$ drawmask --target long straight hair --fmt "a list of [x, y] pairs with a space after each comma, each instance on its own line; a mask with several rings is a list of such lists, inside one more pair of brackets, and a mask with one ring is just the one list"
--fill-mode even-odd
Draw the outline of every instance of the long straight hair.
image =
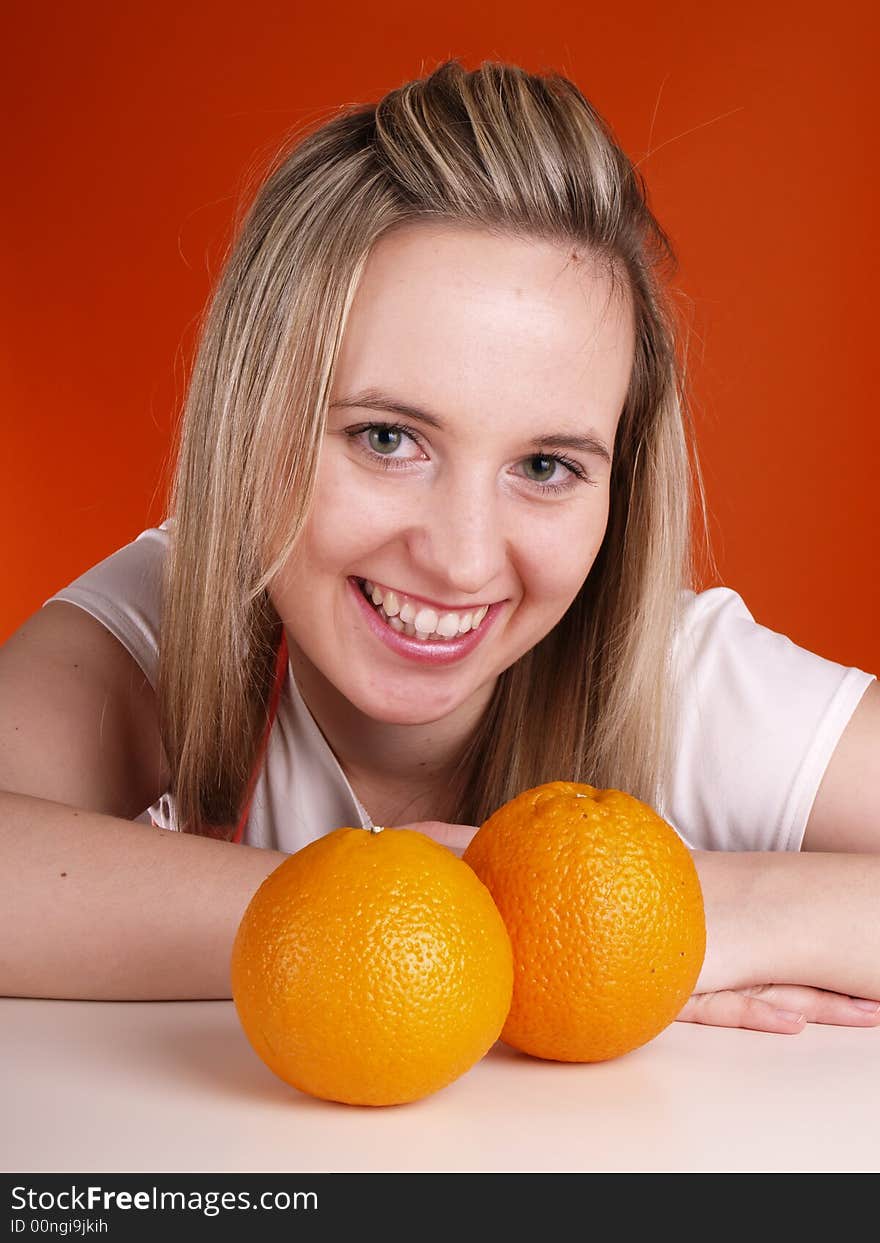
[[607, 531], [591, 571], [566, 614], [540, 642], [499, 676], [489, 706], [457, 759], [451, 821], [477, 825], [521, 789], [561, 778], [622, 789], [662, 807], [674, 757], [675, 718], [670, 659], [683, 588], [693, 586], [692, 496], [698, 486], [707, 541], [705, 495], [686, 397], [686, 355], [667, 283], [677, 266], [671, 243], [649, 209], [646, 185], [605, 122], [572, 81], [556, 74], [533, 75], [514, 65], [487, 61], [471, 72], [452, 59], [367, 106], [347, 106], [278, 156], [242, 221], [207, 310], [180, 425], [170, 497], [171, 537], [164, 573], [158, 690], [160, 723], [178, 821], [184, 831], [229, 838], [237, 821], [264, 730], [282, 625], [267, 590], [295, 547], [309, 513], [332, 381], [347, 317], [370, 249], [388, 229], [422, 220], [476, 227], [497, 235], [547, 240], [589, 251], [630, 299], [635, 325], [635, 358], [615, 440]]

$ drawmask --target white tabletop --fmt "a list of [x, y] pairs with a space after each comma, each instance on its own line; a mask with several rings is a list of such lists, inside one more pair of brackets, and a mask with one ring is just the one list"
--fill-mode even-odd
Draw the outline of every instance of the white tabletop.
[[877, 1171], [880, 1167], [880, 1030], [811, 1025], [795, 1037], [674, 1023], [650, 1044], [614, 1061], [589, 1066], [546, 1062], [520, 1055], [499, 1043], [466, 1075], [434, 1095], [408, 1105], [382, 1108], [354, 1107], [316, 1100], [284, 1084], [263, 1065], [246, 1040], [231, 1002], [94, 1002], [0, 999], [0, 1172], [28, 1172], [470, 1172]]

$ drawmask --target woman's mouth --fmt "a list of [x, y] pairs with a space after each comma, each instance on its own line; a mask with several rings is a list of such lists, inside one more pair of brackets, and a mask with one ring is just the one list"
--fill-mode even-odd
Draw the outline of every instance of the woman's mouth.
[[493, 624], [504, 602], [481, 606], [477, 610], [441, 611], [363, 579], [351, 577], [347, 580], [359, 612], [366, 619], [372, 633], [394, 652], [421, 663], [440, 665], [454, 662], [465, 656], [479, 644]]
[[489, 606], [485, 605], [475, 610], [441, 611], [408, 598], [400, 593], [382, 587], [367, 580], [358, 580], [363, 594], [376, 609], [382, 619], [395, 631], [425, 642], [433, 642], [453, 639], [477, 629], [486, 616]]

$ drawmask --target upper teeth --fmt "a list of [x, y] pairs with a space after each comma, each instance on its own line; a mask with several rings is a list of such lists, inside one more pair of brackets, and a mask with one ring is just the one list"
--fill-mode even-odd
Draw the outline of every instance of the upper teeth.
[[382, 608], [391, 625], [408, 633], [423, 638], [431, 636], [450, 638], [476, 628], [487, 614], [488, 606], [483, 606], [477, 610], [465, 612], [446, 611], [441, 613], [431, 607], [412, 601], [406, 596], [389, 589], [383, 588], [367, 580], [363, 586], [364, 592], [377, 608]]

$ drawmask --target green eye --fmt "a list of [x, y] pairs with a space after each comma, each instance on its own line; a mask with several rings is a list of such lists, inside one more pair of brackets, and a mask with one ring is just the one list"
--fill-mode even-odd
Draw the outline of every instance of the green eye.
[[[370, 445], [379, 451], [386, 449], [396, 449], [400, 443], [401, 428], [392, 428], [384, 424], [373, 424], [372, 428], [366, 428]], [[374, 435], [377, 439], [381, 436], [396, 436], [395, 444], [391, 445], [387, 443], [377, 445], [372, 439]]]
[[[530, 467], [535, 462], [548, 462], [544, 470], [548, 470], [552, 477], [554, 468], [559, 460], [558, 457], [545, 457], [542, 453], [526, 459]], [[536, 480], [531, 481], [535, 484], [543, 484], [544, 480]]]

